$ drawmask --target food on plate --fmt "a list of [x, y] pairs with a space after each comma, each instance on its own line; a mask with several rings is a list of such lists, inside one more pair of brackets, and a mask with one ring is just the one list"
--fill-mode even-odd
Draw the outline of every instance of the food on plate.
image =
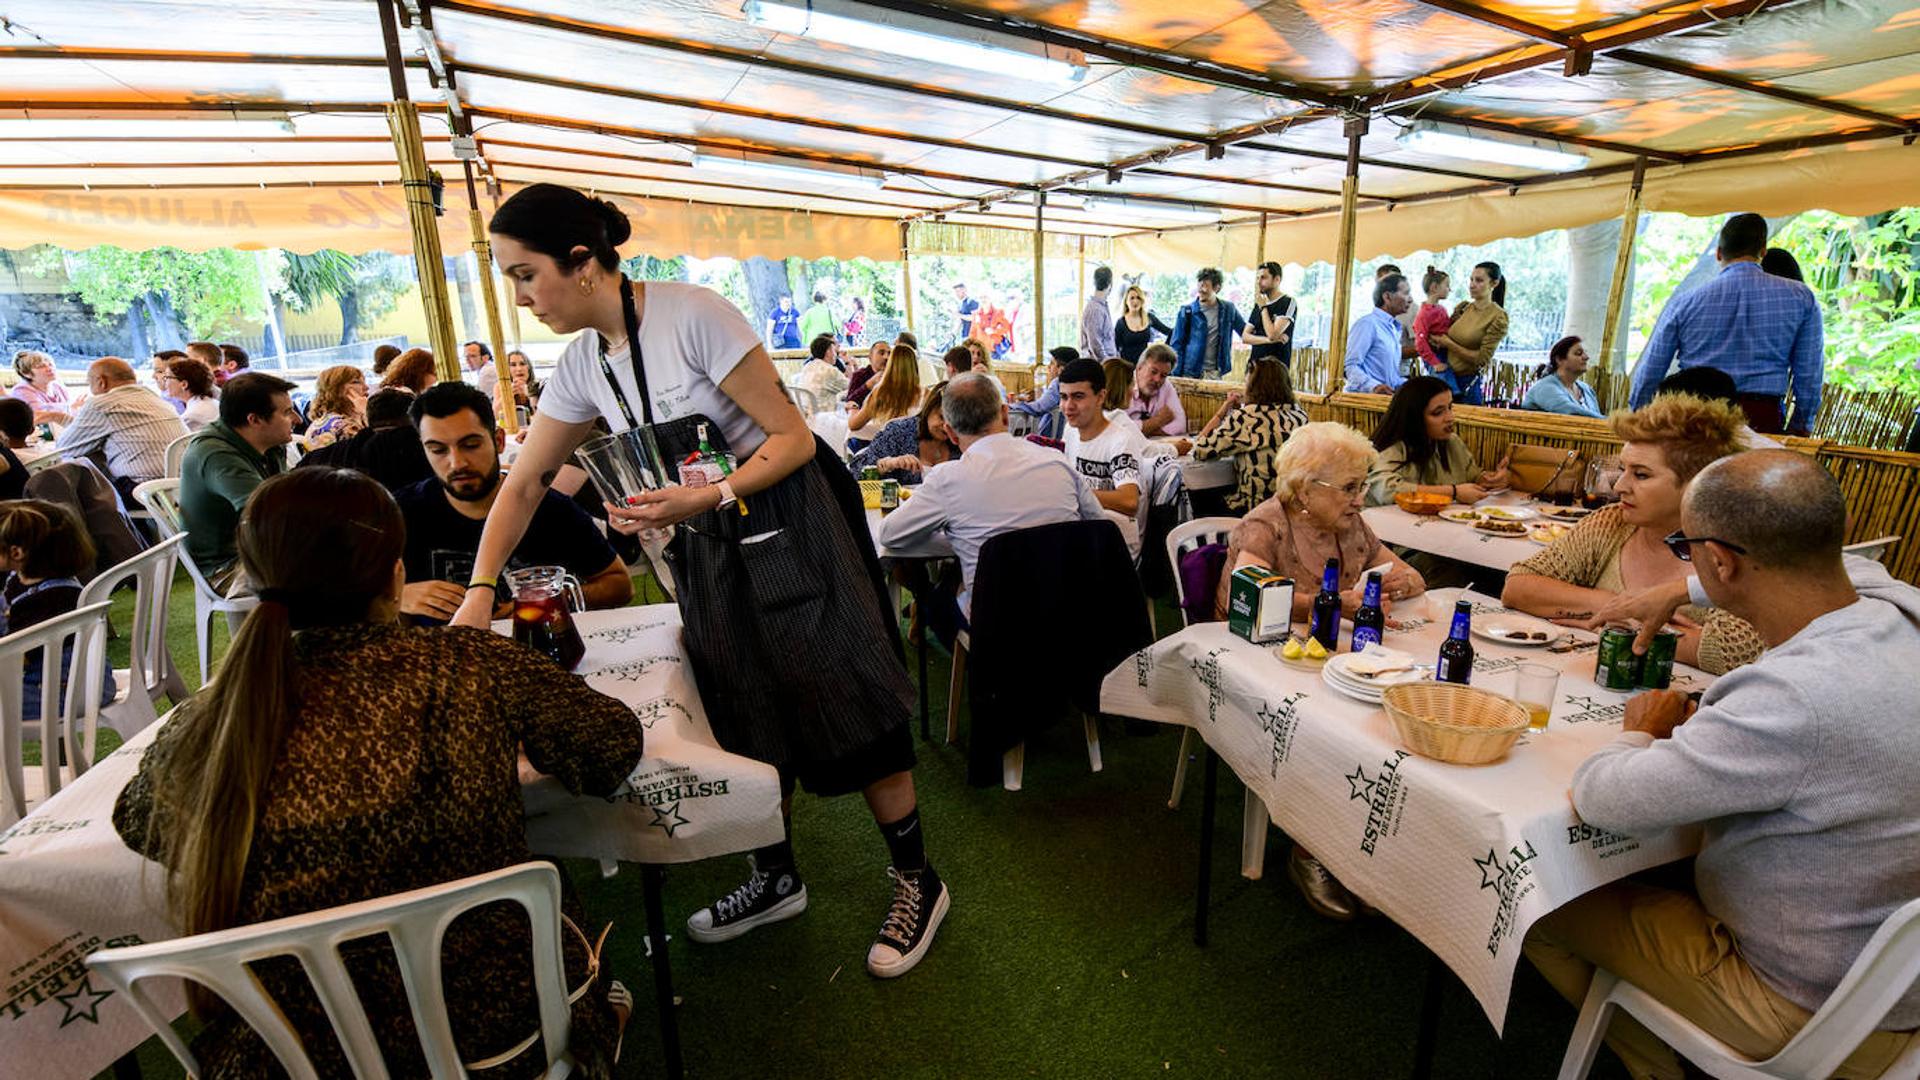
[[1507, 640], [1544, 642], [1549, 639], [1549, 634], [1542, 630], [1530, 630], [1509, 627], [1493, 628], [1492, 633]]
[[1374, 645], [1345, 661], [1345, 669], [1348, 673], [1361, 678], [1372, 679], [1385, 675], [1411, 670], [1415, 665], [1414, 657], [1406, 653], [1379, 645]]
[[1323, 660], [1328, 658], [1329, 652], [1318, 639], [1308, 638], [1305, 644], [1305, 657], [1313, 660]]
[[1513, 521], [1522, 520], [1526, 515], [1517, 514], [1499, 507], [1492, 507], [1479, 512], [1483, 519], [1497, 521]]
[[1441, 511], [1438, 516], [1445, 520], [1454, 522], [1471, 524], [1480, 521], [1482, 517], [1480, 512], [1472, 509], [1463, 507]]
[[1522, 536], [1528, 532], [1527, 527], [1523, 523], [1512, 521], [1487, 519], [1475, 523], [1474, 528], [1484, 532], [1497, 535]]
[[1543, 516], [1566, 522], [1578, 522], [1593, 512], [1583, 507], [1571, 506], [1564, 507], [1558, 506], [1545, 506], [1540, 510]]
[[1449, 496], [1433, 493], [1411, 492], [1395, 493], [1394, 501], [1403, 510], [1410, 513], [1424, 515], [1433, 515], [1439, 513], [1450, 505], [1452, 501]]
[[1281, 649], [1281, 654], [1284, 659], [1293, 660], [1302, 659], [1305, 655], [1305, 651], [1299, 639], [1290, 637]]
[[1536, 526], [1529, 531], [1528, 535], [1530, 539], [1542, 544], [1552, 544], [1572, 531], [1571, 527], [1564, 524], [1549, 523]]

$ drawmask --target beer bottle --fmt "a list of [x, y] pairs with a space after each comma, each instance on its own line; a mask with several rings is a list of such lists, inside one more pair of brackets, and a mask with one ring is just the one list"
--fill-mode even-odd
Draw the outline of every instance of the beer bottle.
[[1341, 602], [1338, 589], [1340, 572], [1338, 558], [1330, 558], [1326, 561], [1321, 588], [1313, 602], [1311, 611], [1310, 636], [1318, 640], [1329, 653], [1337, 651], [1341, 617]]
[[1474, 660], [1474, 650], [1470, 642], [1471, 603], [1461, 599], [1456, 605], [1448, 638], [1440, 647], [1436, 667], [1436, 681], [1452, 682], [1462, 684], [1469, 684]]
[[1381, 606], [1382, 586], [1382, 575], [1376, 571], [1369, 574], [1365, 585], [1362, 602], [1354, 617], [1351, 644], [1352, 651], [1359, 652], [1369, 645], [1381, 644], [1384, 628], [1384, 613]]

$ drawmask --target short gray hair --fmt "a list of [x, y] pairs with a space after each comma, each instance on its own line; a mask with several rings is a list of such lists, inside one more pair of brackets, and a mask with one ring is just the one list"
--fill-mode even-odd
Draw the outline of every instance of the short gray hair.
[[946, 422], [957, 435], [973, 436], [983, 434], [1000, 415], [1003, 403], [998, 385], [984, 374], [977, 372], [966, 372], [955, 376], [946, 382], [941, 404], [942, 414]]
[[1748, 557], [1761, 566], [1779, 569], [1811, 569], [1838, 565], [1847, 522], [1847, 504], [1837, 480], [1811, 456], [1788, 450], [1754, 450], [1735, 454], [1710, 463], [1691, 480], [1685, 496], [1685, 509], [1699, 535], [1744, 548]]
[[33, 369], [43, 362], [53, 364], [51, 357], [44, 352], [36, 350], [21, 350], [16, 353], [14, 360], [14, 366], [17, 374], [23, 379], [31, 380]]
[[1355, 471], [1364, 479], [1373, 464], [1376, 453], [1370, 441], [1353, 429], [1337, 422], [1323, 421], [1302, 425], [1287, 436], [1275, 461], [1275, 497], [1283, 502], [1303, 495], [1313, 481], [1331, 482], [1328, 478]]

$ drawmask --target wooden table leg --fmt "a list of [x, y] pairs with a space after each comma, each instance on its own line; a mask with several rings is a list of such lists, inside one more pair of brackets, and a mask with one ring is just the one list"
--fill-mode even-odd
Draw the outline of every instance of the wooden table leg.
[[662, 889], [664, 873], [660, 865], [648, 863], [641, 866], [645, 911], [656, 995], [664, 1072], [668, 1080], [683, 1080], [684, 1070], [677, 1021], [664, 918]]
[[1211, 747], [1206, 746], [1197, 883], [1194, 939], [1197, 946], [1205, 947], [1208, 943], [1208, 911], [1209, 907], [1218, 777], [1218, 758]]

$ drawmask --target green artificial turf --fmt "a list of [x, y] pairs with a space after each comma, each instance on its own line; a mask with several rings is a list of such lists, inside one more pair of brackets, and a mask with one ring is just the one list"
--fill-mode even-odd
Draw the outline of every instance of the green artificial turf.
[[[696, 946], [684, 934], [684, 917], [741, 881], [745, 860], [730, 856], [667, 870], [666, 902], [683, 1053], [689, 1077], [1160, 1077], [1367, 1078], [1408, 1076], [1430, 959], [1425, 948], [1384, 918], [1337, 925], [1310, 913], [1286, 879], [1286, 837], [1270, 830], [1265, 880], [1247, 881], [1238, 874], [1242, 788], [1225, 769], [1219, 786], [1210, 946], [1195, 947], [1192, 922], [1203, 770], [1195, 760], [1181, 809], [1166, 808], [1179, 732], [1131, 735], [1119, 720], [1102, 723], [1103, 773], [1090, 773], [1078, 723], [1061, 725], [1029, 745], [1022, 792], [966, 787], [963, 751], [941, 745], [949, 658], [935, 647], [929, 668], [935, 743], [921, 743], [917, 780], [930, 855], [953, 892], [953, 907], [923, 964], [901, 980], [868, 977], [863, 956], [889, 905], [885, 848], [861, 799], [797, 798], [793, 841], [811, 905], [803, 916], [719, 946]], [[1443, 972], [1436, 1078], [1546, 1077], [1555, 1074], [1575, 1013], [1523, 962], [1502, 1041], [1460, 982]], [[651, 970], [644, 955], [644, 912], [637, 866], [603, 880], [595, 863], [567, 863], [592, 921], [616, 923], [608, 947], [609, 969], [635, 993], [636, 1013], [626, 1032], [622, 1076], [662, 1076]], [[193, 669], [190, 586], [182, 574], [173, 599], [170, 638], [176, 659]], [[156, 1039], [138, 1054], [149, 1077], [181, 1075]], [[1624, 1076], [1616, 1060], [1604, 1052], [1594, 1077]], [[1179, 620], [1163, 606], [1157, 623], [1166, 634]], [[127, 595], [114, 608], [123, 628]]]

